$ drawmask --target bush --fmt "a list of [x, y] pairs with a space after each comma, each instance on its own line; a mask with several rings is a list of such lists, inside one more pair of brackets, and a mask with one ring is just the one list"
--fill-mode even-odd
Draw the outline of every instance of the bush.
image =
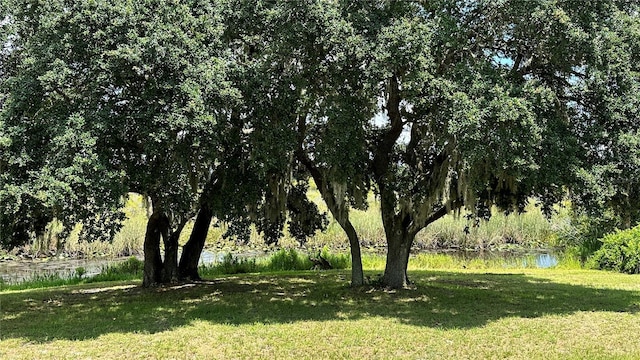
[[636, 274], [640, 273], [640, 224], [634, 228], [622, 231], [617, 231], [607, 235], [602, 239], [602, 245], [600, 249], [594, 253], [589, 262], [590, 266], [598, 269], [611, 270], [632, 274]]
[[336, 254], [330, 253], [327, 247], [322, 248], [321, 256], [323, 257], [329, 262], [334, 269], [347, 269], [351, 267], [351, 257], [349, 253], [342, 253]]
[[315, 265], [306, 257], [300, 256], [295, 249], [292, 248], [288, 250], [282, 249], [272, 255], [269, 261], [267, 266], [268, 270], [273, 271], [307, 270], [311, 269]]

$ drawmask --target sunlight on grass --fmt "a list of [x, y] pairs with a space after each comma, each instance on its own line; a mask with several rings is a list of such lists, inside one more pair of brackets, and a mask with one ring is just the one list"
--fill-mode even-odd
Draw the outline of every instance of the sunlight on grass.
[[289, 359], [356, 358], [386, 359], [391, 358], [483, 358], [548, 359], [620, 357], [633, 358], [640, 356], [640, 343], [635, 335], [640, 329], [640, 284], [635, 276], [586, 270], [500, 269], [484, 270], [463, 269], [453, 270], [411, 271], [410, 275], [416, 284], [414, 289], [389, 291], [368, 287], [353, 289], [347, 286], [348, 272], [339, 271], [229, 276], [197, 283], [153, 289], [143, 289], [130, 283], [88, 284], [60, 288], [12, 291], [0, 294], [1, 311], [0, 358], [100, 358], [110, 359], [135, 358], [284, 358]]
[[94, 294], [109, 291], [120, 290], [131, 289], [135, 287], [137, 285], [123, 285], [119, 286], [112, 286], [100, 288], [96, 288], [84, 289], [75, 290], [71, 293], [84, 294]]

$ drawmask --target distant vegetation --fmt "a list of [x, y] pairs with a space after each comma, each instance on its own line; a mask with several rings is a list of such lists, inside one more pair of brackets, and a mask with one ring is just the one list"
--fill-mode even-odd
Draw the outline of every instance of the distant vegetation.
[[[565, 245], [569, 240], [562, 237], [572, 233], [568, 207], [558, 206], [556, 214], [549, 219], [545, 218], [539, 208], [531, 203], [525, 213], [507, 215], [495, 209], [489, 221], [476, 222], [467, 218], [464, 213], [447, 215], [419, 233], [413, 248], [419, 250], [458, 249], [467, 250], [493, 250], [554, 248]], [[145, 225], [147, 221], [146, 205], [141, 196], [131, 193], [125, 209], [127, 217], [121, 230], [117, 233], [112, 242], [89, 242], [79, 237], [79, 228], [66, 241], [59, 244], [57, 234], [60, 230], [55, 221], [48, 226], [44, 237], [22, 248], [34, 256], [40, 253], [48, 253], [58, 245], [62, 254], [80, 255], [88, 257], [103, 256], [126, 256], [142, 254]], [[225, 252], [238, 252], [257, 249], [271, 252], [281, 248], [299, 247], [299, 242], [286, 232], [284, 237], [279, 241], [277, 246], [267, 246], [254, 228], [247, 244], [222, 237], [228, 228], [223, 224], [213, 224], [209, 230], [206, 243], [208, 247]], [[369, 208], [364, 211], [352, 211], [351, 217], [355, 227], [361, 235], [361, 243], [365, 251], [383, 251], [386, 244], [377, 200], [371, 195]], [[320, 249], [327, 247], [333, 250], [347, 250], [349, 244], [344, 232], [329, 214], [330, 223], [324, 232], [318, 232], [305, 243], [305, 249]], [[309, 197], [316, 202], [323, 211], [327, 210], [315, 189], [309, 191]], [[180, 243], [185, 243], [193, 223], [189, 222], [185, 227]]]
[[602, 245], [600, 249], [595, 252], [590, 260], [590, 267], [606, 270], [612, 270], [626, 273], [635, 274], [640, 273], [640, 225], [633, 228], [612, 233], [605, 236], [602, 240]]

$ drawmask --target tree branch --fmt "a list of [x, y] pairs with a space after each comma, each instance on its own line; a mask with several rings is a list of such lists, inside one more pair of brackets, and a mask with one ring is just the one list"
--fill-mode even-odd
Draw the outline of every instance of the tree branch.
[[463, 200], [457, 199], [452, 201], [447, 205], [443, 206], [429, 216], [418, 230], [418, 231], [426, 227], [437, 220], [443, 217], [452, 211], [461, 208], [464, 204]]
[[[381, 180], [388, 170], [389, 166], [390, 158], [391, 153], [396, 142], [402, 132], [403, 126], [402, 117], [400, 111], [400, 104], [401, 100], [399, 86], [398, 77], [394, 74], [389, 80], [388, 91], [389, 93], [386, 106], [388, 116], [390, 120], [391, 124], [388, 130], [382, 133], [377, 143], [373, 161], [373, 170], [376, 177]], [[382, 182], [378, 181], [379, 187]]]

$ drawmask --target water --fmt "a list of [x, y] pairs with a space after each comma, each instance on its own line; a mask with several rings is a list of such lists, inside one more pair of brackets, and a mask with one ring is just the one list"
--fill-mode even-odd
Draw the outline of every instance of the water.
[[536, 267], [541, 268], [549, 268], [557, 265], [559, 261], [557, 257], [553, 254], [547, 253], [542, 253], [544, 254], [540, 254], [536, 255]]
[[447, 253], [459, 259], [468, 261], [477, 259], [500, 263], [505, 267], [522, 268], [549, 268], [557, 265], [559, 262], [558, 256], [554, 252], [550, 251], [527, 252], [523, 251], [456, 251]]
[[[57, 274], [64, 278], [76, 275], [76, 269], [80, 268], [84, 268], [84, 277], [90, 277], [98, 274], [105, 268], [126, 261], [129, 257], [123, 257], [119, 258], [68, 259], [50, 258], [27, 260], [0, 260], [0, 277], [3, 282], [10, 284], [18, 283], [36, 276]], [[227, 253], [216, 253], [204, 250], [201, 255], [199, 263], [200, 265], [216, 263], [222, 262]], [[264, 256], [264, 252], [248, 252], [237, 255], [233, 257], [255, 257]], [[138, 257], [141, 261], [143, 257]]]
[[46, 275], [57, 274], [63, 277], [71, 277], [75, 275], [78, 268], [84, 268], [85, 272], [83, 276], [88, 277], [96, 275], [100, 273], [104, 267], [115, 265], [126, 260], [128, 258], [102, 259], [104, 258], [90, 259], [71, 259], [45, 258], [44, 259], [24, 260], [5, 260], [0, 262], [0, 278], [6, 283], [18, 283], [38, 275]]
[[[63, 277], [70, 277], [76, 275], [76, 269], [81, 267], [85, 269], [85, 276], [91, 276], [99, 274], [103, 268], [123, 262], [128, 258], [102, 259], [66, 259], [49, 258], [45, 259], [25, 260], [8, 260], [0, 261], [0, 278], [6, 283], [17, 283], [38, 275], [44, 275], [57, 274]], [[516, 252], [496, 252], [457, 251], [445, 253], [464, 260], [480, 259], [500, 262], [506, 267], [525, 267], [548, 268], [558, 264], [558, 257], [552, 252], [538, 252], [534, 253]], [[221, 262], [227, 253], [216, 253], [204, 250], [199, 261], [201, 265]], [[237, 257], [261, 257], [266, 255], [262, 252], [247, 252], [233, 256]]]

